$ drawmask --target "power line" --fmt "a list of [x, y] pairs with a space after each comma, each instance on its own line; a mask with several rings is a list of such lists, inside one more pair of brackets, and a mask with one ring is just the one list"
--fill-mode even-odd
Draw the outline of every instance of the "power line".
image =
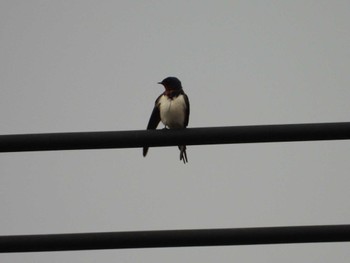
[[325, 225], [321, 226], [296, 226], [274, 227], [248, 228], [214, 229], [170, 230], [146, 231], [116, 232], [94, 233], [58, 234], [38, 235], [0, 236], [0, 253], [19, 252], [65, 251], [78, 250], [116, 249], [137, 248], [176, 247], [203, 246], [219, 246], [242, 245], [274, 244], [297, 243], [324, 242], [339, 242], [350, 241], [350, 225]]
[[[94, 149], [119, 148], [130, 148], [148, 146], [152, 147], [161, 146], [217, 144], [301, 141], [330, 140], [343, 140], [350, 139], [350, 121], [341, 123], [288, 124], [280, 125], [264, 125], [184, 129], [174, 130], [154, 130], [94, 132], [0, 135], [0, 152]], [[143, 231], [97, 233], [33, 235], [0, 236], [0, 252], [26, 252], [101, 249], [139, 248], [162, 247], [213, 246], [296, 243], [323, 242], [337, 242], [350, 241], [350, 225], [312, 226], [252, 228], [218, 229]]]
[[122, 131], [85, 132], [63, 133], [26, 134], [8, 135], [0, 135], [0, 152], [40, 151], [61, 150], [103, 149], [112, 148], [133, 148], [147, 146], [153, 147], [160, 146], [193, 145], [216, 144], [245, 143], [279, 142], [296, 141], [335, 140], [345, 140], [350, 139], [350, 122], [341, 122], [337, 123], [322, 123], [267, 125], [243, 126], [219, 127], [192, 128], [173, 130], [144, 130]]

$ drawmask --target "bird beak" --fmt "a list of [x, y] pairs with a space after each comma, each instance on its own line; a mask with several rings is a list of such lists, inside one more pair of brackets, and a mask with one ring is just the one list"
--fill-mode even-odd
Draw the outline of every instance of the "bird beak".
[[157, 82], [157, 84], [164, 84], [161, 82]]

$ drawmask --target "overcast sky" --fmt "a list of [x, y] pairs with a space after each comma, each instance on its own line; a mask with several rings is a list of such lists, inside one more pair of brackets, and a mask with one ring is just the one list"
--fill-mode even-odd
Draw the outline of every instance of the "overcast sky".
[[[156, 97], [164, 90], [157, 82], [168, 76], [178, 76], [191, 102], [190, 127], [197, 127], [349, 121], [350, 103], [350, 1], [344, 1], [104, 1], [88, 1], [0, 0], [0, 134], [91, 131], [145, 130]], [[350, 196], [349, 161], [350, 145], [349, 141], [326, 141], [322, 142], [306, 142], [200, 146], [188, 146], [188, 165], [178, 161], [178, 147], [151, 148], [147, 157], [143, 159], [141, 149], [130, 149], [13, 153], [0, 153], [0, 235], [206, 228], [227, 228], [301, 225], [350, 224]], [[348, 262], [350, 257], [349, 243], [314, 244], [118, 250], [7, 254], [0, 254], [1, 262], [230, 262]]]

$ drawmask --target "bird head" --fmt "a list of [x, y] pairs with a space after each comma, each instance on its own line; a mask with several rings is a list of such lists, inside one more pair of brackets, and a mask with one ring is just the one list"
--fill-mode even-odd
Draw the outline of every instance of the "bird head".
[[160, 82], [158, 82], [158, 84], [162, 84], [166, 90], [181, 90], [182, 88], [182, 87], [181, 83], [179, 79], [175, 77], [168, 77], [166, 78]]

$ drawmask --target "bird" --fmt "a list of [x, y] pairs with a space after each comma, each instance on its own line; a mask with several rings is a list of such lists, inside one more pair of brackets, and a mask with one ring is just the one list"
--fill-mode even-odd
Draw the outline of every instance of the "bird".
[[[147, 126], [148, 130], [156, 129], [160, 121], [165, 125], [164, 129], [180, 129], [185, 128], [188, 126], [190, 111], [190, 106], [188, 97], [183, 90], [181, 82], [178, 78], [174, 77], [168, 77], [157, 83], [164, 86], [165, 91], [161, 94], [157, 98]], [[180, 155], [180, 161], [186, 163], [188, 162], [186, 150], [186, 145], [179, 145]], [[143, 156], [146, 156], [148, 151], [148, 147], [143, 147]]]

